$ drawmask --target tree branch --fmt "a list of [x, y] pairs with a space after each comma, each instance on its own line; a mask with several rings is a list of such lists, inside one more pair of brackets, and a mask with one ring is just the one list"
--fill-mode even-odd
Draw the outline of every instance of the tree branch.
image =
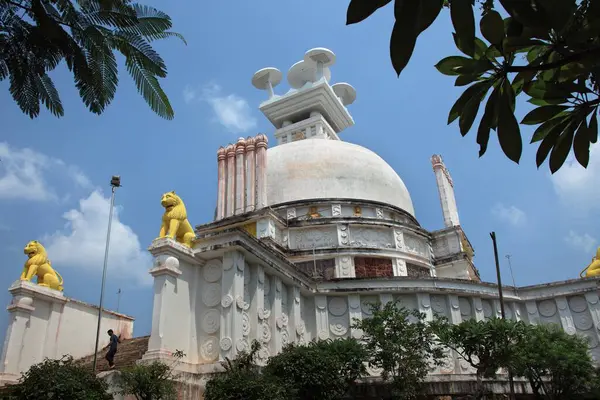
[[510, 66], [506, 67], [506, 72], [528, 72], [545, 71], [555, 69], [573, 62], [579, 61], [587, 57], [592, 56], [596, 56], [600, 55], [600, 47], [595, 47], [582, 52], [574, 54], [561, 60], [545, 64], [534, 66], [529, 65], [525, 66]]

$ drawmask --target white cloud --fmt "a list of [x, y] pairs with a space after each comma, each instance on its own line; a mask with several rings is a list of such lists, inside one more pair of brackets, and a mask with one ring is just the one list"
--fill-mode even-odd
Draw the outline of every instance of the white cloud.
[[[110, 202], [110, 198], [106, 197], [96, 189], [86, 198], [79, 200], [79, 208], [67, 211], [63, 216], [67, 221], [64, 229], [46, 236], [43, 240], [50, 259], [58, 269], [66, 267], [79, 269], [98, 275], [102, 274]], [[112, 279], [121, 279], [139, 284], [150, 284], [152, 279], [148, 272], [151, 267], [152, 259], [149, 253], [142, 249], [138, 237], [129, 226], [122, 223], [119, 218], [119, 208], [115, 207], [112, 223], [108, 264], [108, 274], [112, 275]]]
[[561, 169], [551, 176], [551, 178], [555, 190], [561, 200], [566, 204], [574, 208], [585, 212], [594, 209], [600, 209], [600, 147], [597, 143], [590, 148], [590, 160], [587, 169], [582, 168], [577, 161], [572, 159], [565, 163]]
[[0, 199], [20, 199], [36, 201], [43, 201], [58, 200], [58, 196], [54, 189], [47, 183], [47, 177], [51, 175], [56, 176], [65, 176], [79, 186], [83, 188], [90, 188], [91, 184], [88, 179], [77, 167], [67, 164], [62, 160], [50, 157], [28, 148], [15, 148], [4, 142], [0, 142]]
[[582, 251], [586, 253], [591, 253], [596, 248], [598, 241], [587, 233], [579, 234], [571, 230], [568, 235], [564, 239], [567, 244], [576, 249]]
[[235, 94], [223, 94], [221, 87], [215, 83], [211, 83], [202, 88], [199, 94], [195, 89], [188, 86], [183, 90], [183, 96], [186, 103], [190, 103], [196, 100], [201, 100], [207, 102], [211, 107], [215, 115], [216, 121], [222, 125], [229, 131], [233, 133], [243, 133], [252, 130], [257, 126], [257, 122], [256, 118], [252, 116], [252, 111], [247, 101], [243, 98]]
[[186, 86], [183, 91], [183, 93], [184, 101], [188, 104], [192, 102], [197, 97], [197, 93], [194, 89], [189, 86]]
[[518, 208], [514, 206], [506, 206], [501, 203], [497, 203], [491, 210], [492, 214], [497, 218], [514, 226], [522, 225], [526, 220], [526, 216], [525, 212]]

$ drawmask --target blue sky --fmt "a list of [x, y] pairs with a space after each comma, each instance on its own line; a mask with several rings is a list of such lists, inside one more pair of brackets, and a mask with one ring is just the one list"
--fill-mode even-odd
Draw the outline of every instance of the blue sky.
[[[7, 82], [0, 83], [0, 107], [3, 123], [0, 132], [0, 254], [1, 265], [0, 304], [8, 304], [11, 298], [5, 289], [19, 277], [25, 258], [22, 249], [29, 240], [42, 240], [54, 265], [65, 279], [65, 294], [89, 302], [98, 302], [108, 211], [109, 181], [112, 174], [121, 174], [123, 187], [118, 191], [107, 282], [107, 308], [117, 308], [117, 289], [122, 288], [120, 311], [136, 316], [135, 335], [148, 334], [151, 326], [152, 282], [147, 273], [152, 261], [145, 249], [158, 234], [161, 215], [160, 194], [175, 189], [185, 200], [193, 226], [212, 220], [216, 199], [216, 151], [219, 146], [256, 132], [266, 132], [273, 143], [273, 129], [257, 108], [267, 94], [252, 88], [250, 80], [255, 70], [272, 65], [285, 72], [312, 47], [328, 47], [337, 54], [337, 62], [332, 68], [332, 82], [348, 82], [357, 89], [357, 101], [349, 107], [357, 124], [341, 134], [342, 139], [368, 147], [385, 159], [400, 175], [410, 191], [418, 220], [427, 230], [441, 229], [443, 224], [435, 180], [429, 159], [432, 154], [441, 153], [454, 179], [461, 222], [476, 251], [475, 262], [486, 282], [496, 280], [489, 232], [496, 230], [505, 283], [512, 282], [504, 255], [511, 253], [516, 284], [525, 285], [575, 278], [589, 262], [600, 237], [600, 151], [595, 146], [588, 171], [573, 163], [551, 178], [546, 166], [538, 171], [535, 166], [535, 146], [526, 145], [520, 167], [503, 156], [496, 139], [491, 140], [487, 154], [480, 160], [474, 132], [462, 139], [456, 125], [446, 126], [448, 111], [462, 90], [453, 86], [453, 80], [438, 73], [433, 66], [443, 57], [455, 54], [449, 15], [446, 10], [421, 38], [409, 66], [397, 80], [388, 55], [389, 37], [393, 23], [393, 9], [387, 7], [357, 26], [345, 27], [346, 1], [326, 2], [313, 0], [293, 1], [213, 2], [209, 8], [201, 2], [180, 0], [176, 2], [148, 2], [171, 15], [176, 30], [186, 37], [188, 46], [174, 39], [155, 45], [168, 64], [169, 75], [162, 83], [175, 108], [175, 120], [166, 121], [153, 114], [136, 91], [132, 81], [121, 64], [121, 79], [115, 100], [101, 117], [85, 111], [65, 67], [52, 74], [61, 93], [67, 116], [58, 119], [45, 112], [35, 121], [23, 115], [9, 96]], [[9, 315], [0, 311], [0, 329], [4, 333]], [[280, 94], [288, 89], [285, 82], [275, 90]], [[528, 108], [523, 104], [518, 111], [522, 118]]]

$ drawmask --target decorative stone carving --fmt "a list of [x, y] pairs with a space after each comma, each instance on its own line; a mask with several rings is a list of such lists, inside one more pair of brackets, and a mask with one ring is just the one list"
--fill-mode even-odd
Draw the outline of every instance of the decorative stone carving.
[[582, 331], [588, 330], [592, 328], [594, 324], [592, 319], [589, 315], [582, 313], [578, 313], [573, 315], [574, 324], [576, 328]]
[[277, 318], [276, 321], [276, 325], [279, 330], [286, 328], [288, 325], [289, 320], [288, 316], [284, 313], [282, 313], [281, 317]]
[[238, 339], [236, 343], [236, 349], [238, 352], [247, 351], [248, 351], [250, 347], [247, 341], [248, 340], [241, 338], [243, 339]]
[[233, 298], [230, 294], [226, 294], [228, 295], [223, 296], [221, 300], [221, 305], [223, 308], [227, 308], [230, 307], [233, 302]]
[[440, 295], [431, 295], [430, 298], [431, 303], [433, 311], [438, 314], [443, 315], [447, 314], [446, 313], [446, 303], [444, 298]]
[[318, 334], [319, 339], [322, 340], [327, 340], [329, 337], [328, 332], [324, 330], [320, 330]]
[[203, 342], [200, 348], [200, 353], [202, 358], [206, 361], [214, 361], [218, 358], [219, 354], [219, 342], [218, 337], [210, 336]]
[[404, 251], [404, 235], [402, 231], [397, 229], [394, 229], [393, 234], [394, 232], [394, 238], [395, 246], [397, 250]]
[[271, 339], [271, 329], [269, 325], [264, 320], [260, 326], [260, 330], [259, 335], [260, 333], [259, 340], [263, 343], [268, 343]]
[[341, 316], [345, 315], [348, 309], [346, 299], [345, 297], [334, 297], [329, 300], [329, 312], [334, 316]]
[[333, 334], [337, 336], [345, 336], [348, 331], [348, 324], [345, 318], [335, 317], [334, 318], [330, 318], [329, 325], [330, 325], [330, 329]]
[[540, 302], [539, 302], [538, 306], [539, 314], [547, 318], [554, 316], [556, 314], [557, 310], [556, 304], [554, 300], [544, 300]]
[[378, 303], [378, 301], [377, 297], [373, 296], [361, 296], [360, 298], [362, 313], [366, 316], [371, 316], [372, 314], [372, 305], [374, 305]]
[[280, 333], [282, 347], [283, 347], [287, 346], [290, 342], [289, 338], [289, 334], [287, 330], [286, 329], [282, 329]]
[[311, 229], [296, 230], [294, 234], [294, 246], [298, 249], [310, 249], [324, 247], [335, 247], [337, 243], [336, 234], [332, 228], [313, 228]]
[[376, 218], [381, 219], [385, 218], [384, 217], [384, 214], [382, 209], [381, 208], [377, 208], [375, 209], [376, 213]]
[[209, 307], [213, 307], [218, 305], [220, 300], [221, 292], [221, 285], [217, 283], [209, 283], [211, 284], [206, 284], [202, 292], [202, 300], [205, 305]]
[[472, 313], [472, 309], [471, 304], [468, 298], [460, 297], [459, 298], [459, 306], [461, 313], [462, 317], [471, 317]]
[[332, 216], [337, 217], [341, 216], [342, 214], [342, 210], [341, 205], [337, 204], [333, 204], [335, 205], [332, 205]]
[[257, 313], [259, 320], [266, 320], [270, 317], [271, 313], [270, 309], [264, 308], [259, 308], [257, 312]]
[[269, 357], [270, 357], [270, 353], [267, 347], [263, 346], [258, 352], [257, 355], [257, 364], [260, 365], [265, 365]]
[[241, 323], [242, 328], [242, 332], [243, 336], [247, 336], [250, 334], [251, 328], [250, 316], [247, 312], [243, 312], [242, 315], [242, 325]]
[[371, 376], [380, 376], [383, 371], [383, 368], [372, 366], [368, 364], [366, 366], [367, 373]]
[[388, 229], [365, 227], [357, 226], [359, 227], [351, 226], [351, 235], [350, 245], [356, 247], [383, 248], [391, 249], [396, 247], [390, 230]]
[[483, 300], [482, 298], [482, 303], [483, 313], [485, 318], [492, 318], [494, 317], [493, 312], [494, 312], [493, 309], [491, 302], [488, 300]]
[[348, 256], [338, 257], [339, 265], [339, 272], [338, 276], [344, 278], [349, 277], [353, 277], [354, 275], [352, 265], [352, 257]]
[[404, 234], [404, 247], [406, 252], [417, 254], [425, 257], [429, 257], [429, 251], [423, 240], [419, 238], [412, 236], [413, 235]]
[[450, 349], [445, 349], [444, 352], [439, 369], [442, 374], [447, 374], [454, 373], [455, 367], [455, 360], [453, 351]]
[[583, 312], [587, 310], [587, 303], [586, 299], [582, 296], [574, 296], [569, 299], [569, 303], [570, 309], [574, 312], [578, 313]]
[[209, 334], [214, 334], [219, 330], [220, 326], [220, 312], [216, 309], [208, 309], [204, 314], [202, 320], [202, 327], [205, 332]]
[[227, 351], [231, 349], [232, 345], [232, 341], [230, 337], [225, 337], [220, 340], [220, 346], [223, 351]]
[[337, 225], [337, 230], [338, 240], [340, 244], [346, 246], [350, 245], [350, 242], [349, 229], [347, 224]]
[[217, 282], [221, 279], [223, 265], [220, 259], [214, 259], [208, 261], [203, 268], [203, 276], [206, 282], [212, 283]]
[[288, 220], [296, 218], [296, 209], [294, 208], [288, 208], [287, 211], [287, 218]]

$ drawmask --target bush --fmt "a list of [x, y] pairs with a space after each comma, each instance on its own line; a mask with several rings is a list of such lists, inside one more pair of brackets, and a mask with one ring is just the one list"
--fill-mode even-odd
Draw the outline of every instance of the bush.
[[65, 356], [58, 360], [46, 359], [41, 363], [32, 366], [20, 379], [19, 383], [9, 388], [2, 394], [2, 398], [8, 400], [55, 400], [59, 399], [80, 400], [112, 400], [113, 396], [108, 393], [108, 386], [106, 382], [98, 377], [90, 370], [74, 363], [72, 356]]

